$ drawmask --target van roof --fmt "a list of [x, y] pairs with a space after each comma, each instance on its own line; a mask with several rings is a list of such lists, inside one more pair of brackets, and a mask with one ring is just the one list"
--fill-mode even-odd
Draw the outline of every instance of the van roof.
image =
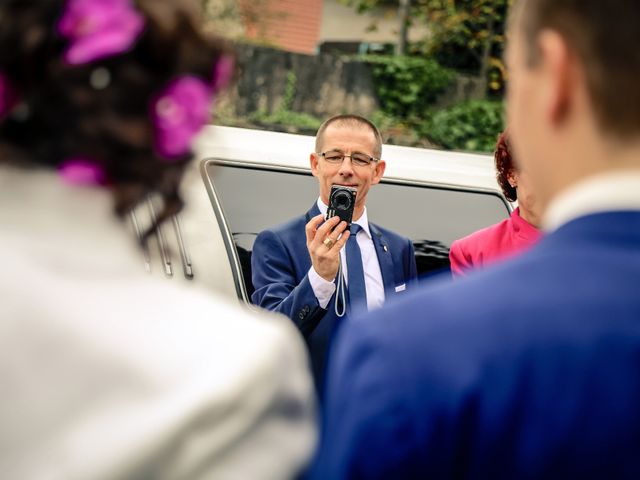
[[[492, 156], [484, 154], [477, 154], [389, 145], [384, 145], [382, 156], [387, 163], [384, 179], [418, 182], [466, 188], [483, 189], [499, 191]], [[212, 158], [246, 162], [262, 165], [277, 166], [309, 170], [309, 155], [314, 149], [315, 138], [311, 136], [231, 127], [207, 126], [199, 137], [195, 145], [195, 152], [198, 159]]]

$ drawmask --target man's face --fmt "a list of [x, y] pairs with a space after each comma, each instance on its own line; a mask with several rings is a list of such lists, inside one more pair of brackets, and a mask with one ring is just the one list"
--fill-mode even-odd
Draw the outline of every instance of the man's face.
[[[350, 157], [345, 157], [341, 164], [330, 164], [323, 157], [316, 153], [312, 153], [310, 159], [312, 172], [314, 176], [318, 178], [320, 186], [320, 196], [323, 202], [328, 205], [331, 186], [335, 184], [358, 188], [355, 208], [359, 216], [362, 212], [370, 186], [379, 182], [383, 175], [385, 168], [385, 162], [381, 160], [364, 166], [354, 165]], [[342, 125], [334, 123], [328, 126], [324, 133], [321, 152], [337, 151], [349, 155], [359, 152], [374, 157], [375, 137], [372, 131], [363, 126], [356, 126]]]
[[549, 153], [545, 149], [548, 143], [545, 139], [544, 102], [539, 96], [543, 93], [539, 81], [537, 67], [530, 67], [527, 63], [527, 52], [523, 37], [516, 26], [511, 33], [507, 49], [506, 58], [509, 77], [507, 93], [507, 116], [514, 153], [514, 158], [518, 163], [518, 169], [526, 171], [531, 183], [532, 189], [538, 194], [544, 194], [545, 182], [545, 177], [548, 173], [545, 163], [549, 158]]

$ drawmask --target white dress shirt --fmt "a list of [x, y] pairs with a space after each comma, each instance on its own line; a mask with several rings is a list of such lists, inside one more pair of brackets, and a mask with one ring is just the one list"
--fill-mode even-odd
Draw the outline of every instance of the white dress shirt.
[[556, 196], [551, 202], [544, 215], [542, 224], [544, 231], [553, 231], [572, 220], [589, 214], [608, 211], [635, 210], [640, 210], [640, 169], [626, 170], [600, 174], [589, 177], [568, 188]]
[[[383, 305], [385, 299], [384, 286], [380, 267], [369, 226], [366, 206], [360, 218], [352, 222], [361, 226], [362, 228], [357, 235], [356, 239], [361, 252], [364, 272], [368, 311]], [[308, 274], [312, 288], [320, 306], [326, 309], [332, 296], [336, 289], [334, 281], [328, 281], [318, 275], [312, 265]], [[346, 248], [342, 247], [340, 253], [343, 275], [348, 285], [348, 275], [346, 257]], [[318, 198], [317, 205], [322, 215], [326, 217], [328, 206], [324, 204], [322, 200]]]

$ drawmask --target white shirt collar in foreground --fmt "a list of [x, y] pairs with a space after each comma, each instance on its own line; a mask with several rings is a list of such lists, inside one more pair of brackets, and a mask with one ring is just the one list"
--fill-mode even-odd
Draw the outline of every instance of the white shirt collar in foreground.
[[[372, 237], [370, 231], [369, 226], [366, 205], [363, 212], [363, 213], [357, 221], [353, 221], [352, 223], [360, 225], [370, 239]], [[320, 197], [317, 200], [317, 205], [320, 211], [325, 218], [328, 210], [328, 206], [324, 204]]]
[[608, 211], [640, 210], [640, 169], [613, 172], [591, 176], [564, 190], [552, 200], [544, 215], [542, 226], [545, 231], [552, 231], [574, 219], [590, 214]]

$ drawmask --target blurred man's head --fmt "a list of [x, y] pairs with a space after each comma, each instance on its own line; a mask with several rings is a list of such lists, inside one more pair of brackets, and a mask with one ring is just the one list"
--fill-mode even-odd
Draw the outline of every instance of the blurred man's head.
[[496, 169], [496, 178], [503, 193], [508, 200], [518, 202], [520, 216], [525, 220], [534, 226], [539, 227], [540, 217], [540, 208], [535, 190], [532, 188], [529, 176], [519, 163], [514, 160], [512, 152], [510, 131], [506, 128], [498, 139], [494, 153], [494, 158]]
[[640, 147], [640, 56], [637, 49], [640, 44], [640, 2], [632, 0], [518, 0], [511, 14], [507, 60], [509, 71], [508, 112], [516, 157], [529, 174], [544, 205], [562, 189], [588, 175], [614, 168], [640, 167], [640, 158], [630, 152]]
[[315, 151], [310, 156], [310, 162], [313, 175], [318, 178], [320, 186], [320, 197], [324, 203], [328, 205], [331, 185], [336, 184], [358, 188], [353, 219], [358, 219], [364, 210], [367, 194], [371, 186], [378, 183], [384, 174], [385, 162], [380, 159], [382, 142], [380, 133], [374, 124], [362, 117], [354, 115], [339, 115], [329, 119], [322, 124], [317, 133]]

